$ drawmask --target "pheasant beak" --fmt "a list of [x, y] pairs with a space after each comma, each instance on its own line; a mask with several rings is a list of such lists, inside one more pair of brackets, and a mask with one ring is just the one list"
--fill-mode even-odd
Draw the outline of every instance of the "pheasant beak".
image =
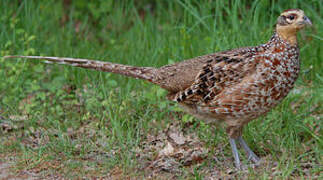
[[303, 19], [302, 23], [305, 25], [312, 26], [312, 23], [310, 19], [306, 16], [304, 16]]

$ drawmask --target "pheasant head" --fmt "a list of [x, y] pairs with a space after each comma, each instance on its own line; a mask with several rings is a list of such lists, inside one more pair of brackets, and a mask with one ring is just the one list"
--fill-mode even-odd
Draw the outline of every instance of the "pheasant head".
[[278, 18], [276, 27], [276, 31], [279, 36], [283, 39], [287, 41], [292, 44], [297, 44], [296, 35], [298, 31], [302, 29], [307, 25], [311, 26], [312, 24], [309, 18], [305, 15], [303, 10], [298, 9], [291, 9], [284, 11]]

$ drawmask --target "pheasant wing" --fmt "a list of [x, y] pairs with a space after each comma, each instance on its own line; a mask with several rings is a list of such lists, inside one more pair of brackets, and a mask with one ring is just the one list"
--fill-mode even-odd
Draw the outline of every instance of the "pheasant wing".
[[250, 74], [255, 70], [256, 62], [251, 58], [254, 54], [247, 50], [237, 51], [228, 52], [220, 54], [209, 60], [207, 62], [199, 72], [195, 79], [194, 83], [189, 87], [182, 91], [178, 92], [173, 96], [173, 100], [179, 102], [190, 104], [195, 104], [206, 105], [211, 103], [214, 98], [218, 95], [224, 90], [229, 88], [241, 82]]

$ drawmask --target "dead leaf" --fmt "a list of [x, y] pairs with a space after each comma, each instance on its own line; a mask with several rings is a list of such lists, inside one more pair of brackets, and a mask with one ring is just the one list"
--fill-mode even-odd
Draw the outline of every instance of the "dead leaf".
[[8, 119], [15, 121], [24, 121], [28, 119], [27, 115], [19, 116], [21, 115], [12, 115], [8, 117], [10, 118]]
[[186, 142], [186, 138], [184, 137], [182, 133], [176, 132], [171, 132], [169, 135], [170, 138], [178, 145], [182, 145]]
[[169, 156], [174, 153], [174, 149], [170, 142], [167, 142], [167, 144], [164, 149], [163, 148], [160, 152], [159, 150], [159, 156]]

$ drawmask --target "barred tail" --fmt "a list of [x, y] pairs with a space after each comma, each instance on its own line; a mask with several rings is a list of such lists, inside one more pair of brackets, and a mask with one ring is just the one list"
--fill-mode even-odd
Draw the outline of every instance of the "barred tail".
[[155, 76], [156, 69], [151, 67], [138, 67], [119, 64], [101, 61], [84, 59], [73, 58], [61, 57], [56, 57], [34, 56], [6, 56], [3, 58], [23, 58], [32, 59], [47, 60], [44, 62], [49, 63], [66, 64], [68, 65], [89, 69], [106, 72], [110, 72], [127, 76], [135, 78], [147, 80], [153, 82], [153, 80]]

